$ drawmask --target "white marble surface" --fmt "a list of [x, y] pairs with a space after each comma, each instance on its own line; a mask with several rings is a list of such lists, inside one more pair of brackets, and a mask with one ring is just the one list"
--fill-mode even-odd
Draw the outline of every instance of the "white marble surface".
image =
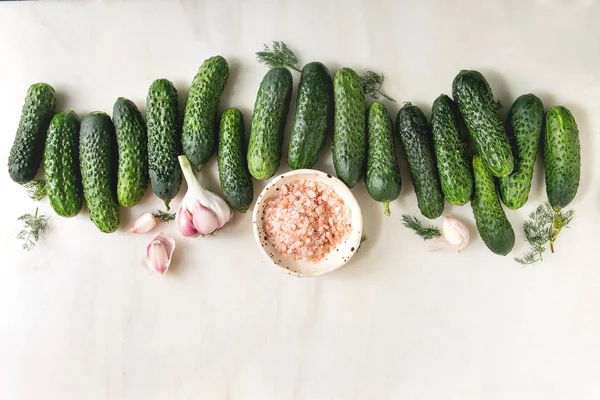
[[[104, 235], [97, 231], [84, 212], [74, 219], [51, 218], [51, 232], [28, 254], [14, 238], [19, 226], [15, 217], [36, 207], [20, 188], [1, 172], [2, 200], [0, 306], [0, 399], [588, 399], [600, 398], [600, 273], [596, 259], [599, 191], [600, 150], [599, 5], [592, 0], [484, 1], [235, 1], [191, 2], [47, 2], [0, 3], [0, 158], [6, 161], [27, 86], [36, 81], [47, 81], [58, 90], [58, 109], [73, 108], [81, 116], [92, 110], [110, 111], [117, 96], [127, 96], [142, 106], [151, 80], [163, 76], [175, 82], [183, 101], [192, 78], [204, 58], [220, 53], [230, 61], [231, 73], [221, 105], [241, 107], [249, 124], [255, 93], [265, 70], [252, 56], [264, 41], [284, 40], [303, 61], [323, 60], [334, 73], [341, 66], [382, 71], [386, 76], [385, 89], [400, 101], [411, 101], [427, 109], [441, 92], [450, 92], [452, 79], [462, 67], [482, 70], [505, 108], [521, 93], [536, 92], [547, 106], [563, 103], [572, 110], [580, 126], [584, 169], [579, 193], [573, 204], [578, 216], [558, 242], [558, 252], [541, 265], [522, 269], [511, 258], [526, 251], [520, 226], [526, 214], [544, 199], [542, 171], [538, 164], [530, 203], [522, 211], [508, 213], [517, 233], [517, 246], [506, 259], [488, 252], [475, 231], [470, 207], [447, 207], [445, 212], [462, 218], [470, 225], [474, 241], [463, 254], [429, 254], [423, 242], [399, 225], [401, 212], [418, 213], [405, 164], [402, 197], [392, 205], [392, 217], [386, 219], [361, 184], [354, 191], [363, 209], [368, 242], [348, 267], [318, 279], [290, 278], [262, 258], [251, 234], [250, 215], [240, 216], [214, 239], [179, 240], [173, 267], [163, 280], [148, 276], [139, 265], [148, 236]], [[149, 192], [141, 205], [122, 213], [122, 228], [137, 215], [161, 205]], [[203, 176], [211, 188], [219, 188], [214, 161]], [[329, 152], [319, 166], [332, 172]], [[39, 205], [44, 213], [54, 215], [46, 199]], [[388, 104], [394, 116], [400, 105]], [[175, 225], [164, 229], [176, 235]]]

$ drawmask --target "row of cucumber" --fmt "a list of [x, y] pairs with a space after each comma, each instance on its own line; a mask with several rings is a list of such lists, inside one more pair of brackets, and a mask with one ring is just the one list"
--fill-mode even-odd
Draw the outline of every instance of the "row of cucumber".
[[[69, 110], [55, 115], [55, 91], [50, 85], [43, 83], [32, 84], [26, 96], [18, 129], [9, 157], [9, 174], [16, 183], [25, 184], [34, 178], [43, 160], [47, 194], [51, 204], [58, 215], [68, 217], [78, 214], [85, 200], [91, 219], [102, 232], [115, 232], [119, 223], [119, 207], [132, 207], [142, 199], [150, 180], [154, 193], [164, 201], [167, 208], [180, 189], [182, 174], [177, 158], [183, 152], [200, 167], [214, 154], [216, 143], [214, 126], [218, 103], [228, 75], [228, 64], [224, 58], [217, 56], [209, 59], [202, 65], [192, 83], [182, 126], [178, 118], [178, 94], [172, 83], [165, 79], [158, 79], [150, 86], [146, 102], [147, 123], [133, 102], [121, 97], [114, 103], [112, 119], [105, 112], [91, 112], [80, 122], [75, 112]], [[253, 200], [252, 183], [242, 156], [244, 149], [244, 134], [243, 117], [238, 109], [228, 109], [222, 115], [219, 146], [219, 167], [223, 189], [231, 206], [244, 212]], [[245, 195], [239, 195], [245, 186]]]
[[[581, 162], [578, 126], [569, 110], [561, 106], [551, 107], [545, 115], [542, 101], [532, 93], [519, 97], [511, 108], [507, 122], [508, 135], [498, 111], [499, 106], [485, 77], [478, 71], [462, 70], [455, 78], [452, 87], [454, 100], [443, 94], [433, 102], [431, 126], [418, 106], [407, 103], [398, 111], [395, 135], [388, 111], [381, 102], [375, 101], [367, 108], [363, 83], [358, 75], [350, 68], [342, 68], [335, 74], [332, 85], [328, 70], [320, 63], [309, 63], [302, 69], [290, 141], [288, 163], [291, 168], [311, 168], [316, 162], [329, 130], [333, 129], [333, 160], [337, 176], [349, 187], [354, 187], [365, 172], [366, 187], [372, 198], [384, 204], [384, 212], [389, 215], [389, 203], [399, 196], [402, 184], [394, 142], [399, 141], [405, 154], [421, 213], [432, 220], [442, 215], [445, 198], [452, 204], [461, 206], [471, 201], [477, 227], [486, 245], [495, 253], [506, 255], [514, 246], [514, 231], [507, 218], [499, 199], [510, 209], [518, 209], [526, 203], [530, 192], [534, 166], [543, 130], [544, 134], [544, 163], [548, 200], [556, 212], [573, 201], [579, 185]], [[248, 152], [248, 168], [256, 179], [267, 179], [274, 175], [280, 164], [282, 136], [292, 87], [291, 74], [286, 68], [276, 67], [271, 69], [262, 82], [254, 109]], [[471, 147], [476, 148], [476, 154], [468, 154]], [[333, 121], [329, 118], [333, 107]]]
[[[455, 102], [443, 93], [433, 102], [430, 127], [423, 111], [408, 102], [401, 108], [396, 119], [397, 134], [405, 154], [421, 213], [427, 218], [434, 219], [442, 214], [444, 207], [444, 197], [452, 204], [461, 206], [471, 201], [478, 231], [486, 245], [496, 254], [506, 255], [513, 249], [515, 238], [514, 231], [498, 198], [510, 209], [517, 209], [525, 205], [529, 196], [535, 161], [543, 131], [544, 164], [548, 200], [555, 211], [561, 210], [573, 200], [580, 184], [581, 158], [578, 127], [573, 116], [567, 108], [560, 106], [551, 107], [544, 117], [544, 107], [541, 100], [533, 94], [527, 94], [518, 98], [511, 107], [507, 120], [508, 136], [503, 125], [490, 87], [482, 74], [476, 71], [461, 71], [453, 82], [453, 95]], [[387, 203], [397, 198], [400, 192], [401, 180], [395, 155], [391, 119], [382, 103], [374, 102], [368, 110], [368, 159], [366, 177], [367, 190], [375, 200], [384, 202], [386, 213], [389, 213]], [[469, 140], [473, 140], [477, 152], [469, 162]], [[463, 120], [471, 137], [464, 135]]]
[[[543, 131], [544, 165], [548, 200], [555, 211], [560, 211], [574, 199], [579, 185], [581, 164], [579, 136], [577, 125], [569, 110], [561, 106], [550, 107], [544, 118], [544, 108], [540, 99], [531, 93], [519, 97], [511, 107], [507, 121], [508, 136], [503, 125], [490, 87], [482, 74], [476, 71], [461, 71], [453, 82], [453, 95], [455, 102], [443, 93], [433, 103], [430, 127], [422, 110], [407, 102], [397, 114], [397, 134], [405, 154], [421, 213], [427, 218], [434, 219], [442, 214], [444, 207], [444, 197], [452, 204], [460, 206], [471, 202], [478, 230], [484, 242], [494, 253], [505, 255], [514, 247], [514, 231], [498, 198], [510, 209], [518, 209], [526, 203], [530, 192], [534, 166]], [[367, 132], [369, 137], [366, 182], [367, 188], [374, 199], [383, 202], [388, 213], [387, 203], [397, 198], [400, 192], [401, 180], [395, 155], [391, 120], [384, 106], [375, 101], [368, 110]], [[469, 140], [473, 140], [477, 152], [469, 162]], [[463, 120], [471, 137], [463, 134]]]
[[[514, 235], [498, 199], [495, 177], [499, 178], [500, 197], [510, 209], [520, 208], [527, 200], [541, 132], [545, 125], [544, 156], [548, 198], [555, 210], [566, 206], [574, 197], [579, 183], [580, 156], [577, 126], [570, 112], [564, 107], [552, 107], [546, 114], [545, 124], [543, 105], [535, 95], [521, 96], [512, 107], [507, 123], [511, 136], [506, 134], [489, 84], [478, 71], [460, 71], [453, 83], [453, 100], [443, 94], [433, 103], [431, 125], [418, 107], [407, 102], [398, 112], [395, 132], [387, 108], [377, 100], [367, 108], [364, 82], [351, 68], [341, 68], [332, 78], [323, 63], [313, 62], [302, 67], [288, 153], [288, 164], [293, 169], [310, 168], [315, 165], [329, 133], [333, 131], [333, 160], [337, 176], [349, 187], [354, 187], [365, 172], [366, 187], [371, 196], [384, 204], [389, 215], [389, 203], [399, 196], [402, 184], [394, 142], [399, 141], [404, 151], [422, 215], [432, 219], [440, 216], [444, 208], [444, 198], [454, 205], [463, 205], [471, 200], [478, 228], [487, 245], [496, 253], [505, 254], [513, 247]], [[270, 179], [280, 166], [284, 130], [293, 87], [292, 75], [288, 68], [276, 66], [270, 69], [261, 82], [255, 102], [247, 148], [242, 113], [236, 109], [225, 110], [217, 124], [217, 107], [229, 74], [228, 63], [222, 56], [214, 56], [204, 62], [192, 82], [182, 124], [178, 122], [177, 92], [169, 80], [159, 78], [150, 87], [146, 101], [147, 117], [145, 122], [133, 102], [120, 97], [115, 104], [112, 118], [101, 112], [90, 113], [80, 122], [73, 111], [54, 114], [55, 92], [48, 84], [33, 84], [27, 94], [19, 127], [9, 159], [9, 174], [17, 183], [24, 183], [34, 178], [43, 158], [50, 202], [58, 215], [71, 216], [79, 212], [84, 198], [90, 211], [91, 218], [103, 232], [112, 232], [118, 227], [118, 206], [131, 207], [142, 199], [149, 180], [155, 193], [168, 206], [179, 190], [182, 178], [177, 156], [183, 152], [199, 169], [217, 152], [219, 175], [224, 197], [233, 209], [244, 213], [254, 200], [252, 178]], [[470, 162], [467, 140], [473, 140], [478, 153]], [[463, 120], [470, 136], [463, 133]]]

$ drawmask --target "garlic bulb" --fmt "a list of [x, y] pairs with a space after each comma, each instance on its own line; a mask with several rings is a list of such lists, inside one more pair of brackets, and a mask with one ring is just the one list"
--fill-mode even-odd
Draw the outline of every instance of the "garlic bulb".
[[191, 237], [196, 237], [199, 235], [208, 235], [215, 232], [231, 220], [233, 214], [226, 201], [216, 194], [207, 190], [196, 178], [189, 160], [185, 155], [180, 155], [178, 159], [182, 169], [183, 174], [188, 186], [188, 190], [181, 203], [176, 216], [176, 222], [180, 231], [184, 236]]

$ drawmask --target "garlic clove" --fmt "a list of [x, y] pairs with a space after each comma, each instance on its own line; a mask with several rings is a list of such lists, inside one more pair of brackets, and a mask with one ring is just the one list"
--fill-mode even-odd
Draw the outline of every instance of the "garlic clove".
[[157, 223], [156, 219], [152, 213], [144, 213], [137, 218], [133, 223], [129, 229], [127, 233], [133, 233], [137, 234], [146, 233], [150, 231], [155, 227]]
[[212, 233], [216, 230], [220, 228], [221, 224], [218, 216], [209, 209], [203, 206], [199, 203], [197, 203], [194, 208], [193, 213], [193, 224], [196, 230], [202, 235], [207, 235]]
[[444, 217], [443, 220], [442, 231], [444, 239], [450, 244], [459, 252], [465, 248], [468, 244], [470, 239], [470, 235], [469, 231], [463, 223], [454, 218], [450, 217]]
[[148, 270], [154, 274], [161, 276], [168, 271], [172, 258], [173, 253], [175, 249], [175, 243], [174, 239], [166, 235], [162, 232], [158, 233], [148, 245], [146, 249], [146, 256], [144, 260], [144, 264]]
[[187, 237], [196, 237], [200, 234], [196, 228], [194, 227], [193, 216], [182, 204], [178, 210], [176, 214], [176, 224], [178, 228], [183, 235]]
[[443, 236], [440, 236], [427, 241], [427, 245], [428, 251], [432, 252], [441, 251], [455, 250], [456, 249], [454, 245], [450, 244]]

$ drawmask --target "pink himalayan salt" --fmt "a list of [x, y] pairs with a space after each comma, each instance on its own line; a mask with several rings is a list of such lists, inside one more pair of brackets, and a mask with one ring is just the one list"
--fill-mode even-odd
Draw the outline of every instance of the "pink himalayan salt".
[[268, 240], [279, 252], [295, 260], [305, 262], [316, 262], [321, 260], [345, 238], [351, 232], [351, 212], [346, 206], [343, 201], [330, 187], [313, 181], [303, 180], [298, 180], [281, 186], [277, 194], [267, 199], [264, 214], [264, 228]]

